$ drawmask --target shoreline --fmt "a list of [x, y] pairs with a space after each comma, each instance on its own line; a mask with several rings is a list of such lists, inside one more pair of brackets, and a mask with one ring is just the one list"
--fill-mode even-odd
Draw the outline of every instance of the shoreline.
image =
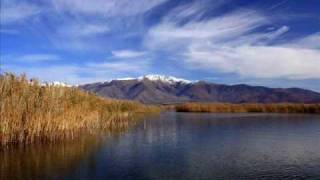
[[314, 114], [320, 114], [320, 104], [312, 104], [290, 103], [272, 103], [268, 104], [256, 103], [234, 104], [226, 103], [184, 103], [182, 104], [174, 105], [173, 109], [177, 112], [185, 112], [208, 113], [282, 113], [286, 114], [291, 113]]

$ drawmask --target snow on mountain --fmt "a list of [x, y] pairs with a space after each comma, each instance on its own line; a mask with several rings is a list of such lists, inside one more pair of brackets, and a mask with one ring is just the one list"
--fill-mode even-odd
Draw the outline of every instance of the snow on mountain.
[[[281, 102], [304, 103], [320, 103], [320, 93], [296, 88], [283, 89], [279, 88], [270, 88], [259, 86], [251, 86], [242, 84], [234, 85], [226, 85], [213, 83], [204, 81], [198, 82], [194, 82], [170, 76], [154, 75], [146, 75], [138, 78], [113, 82], [101, 85], [100, 83], [86, 84], [79, 87], [81, 89], [94, 93], [103, 97], [110, 98], [126, 99], [138, 101], [145, 103], [163, 104], [172, 103], [189, 102], [240, 103], [277, 103]], [[149, 81], [153, 81], [155, 83], [150, 83]]]
[[[183, 84], [193, 83], [193, 81], [188, 80], [180, 78], [178, 78], [171, 76], [164, 75], [152, 74], [147, 74], [149, 75], [144, 75], [137, 78], [130, 77], [120, 78], [114, 79], [120, 81], [136, 80], [141, 81], [145, 79], [147, 79], [151, 81], [160, 81], [166, 83], [172, 84], [177, 83], [185, 83]], [[108, 82], [110, 82], [109, 80]]]
[[56, 86], [60, 86], [67, 87], [71, 85], [68, 85], [65, 83], [57, 81], [54, 81], [50, 84]]
[[72, 87], [72, 85], [67, 84], [63, 82], [55, 81], [51, 82], [47, 82], [41, 84], [44, 86], [46, 85], [53, 86], [68, 87]]
[[150, 75], [146, 75], [138, 77], [138, 80], [149, 79], [147, 80], [154, 81], [159, 81], [172, 84], [177, 83], [186, 83], [184, 84], [192, 83], [192, 81], [180, 78], [178, 78], [171, 76], [164, 75], [152, 74], [148, 74]]
[[124, 78], [119, 78], [115, 80], [134, 80], [138, 78], [126, 77]]

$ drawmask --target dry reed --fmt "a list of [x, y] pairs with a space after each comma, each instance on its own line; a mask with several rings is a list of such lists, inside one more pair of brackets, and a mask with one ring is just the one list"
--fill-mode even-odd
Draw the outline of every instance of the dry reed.
[[226, 113], [253, 113], [251, 112], [258, 113], [315, 113], [319, 114], [320, 112], [320, 104], [296, 104], [292, 103], [258, 104], [238, 104], [216, 103], [186, 103], [184, 104], [180, 104], [175, 106], [175, 110], [178, 112], [203, 112]]
[[114, 129], [125, 125], [138, 113], [144, 113], [155, 112], [159, 110], [157, 107], [143, 105], [139, 103], [130, 101], [110, 100], [103, 99], [92, 94], [80, 91], [76, 88], [48, 85], [42, 85], [36, 80], [29, 81], [25, 75], [17, 76], [8, 73], [0, 76], [0, 145], [4, 145], [10, 143], [29, 143], [37, 141], [54, 141], [59, 139], [72, 138], [82, 131], [93, 131], [97, 129]]

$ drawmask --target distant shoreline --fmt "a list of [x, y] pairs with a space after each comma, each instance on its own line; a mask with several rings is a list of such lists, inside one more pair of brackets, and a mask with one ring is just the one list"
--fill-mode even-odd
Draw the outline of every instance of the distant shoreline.
[[172, 109], [178, 112], [186, 112], [209, 113], [295, 113], [316, 114], [320, 114], [320, 104], [312, 104], [290, 103], [274, 103], [270, 104], [254, 103], [237, 104], [221, 103], [182, 103], [184, 104], [179, 104], [167, 106], [168, 109]]

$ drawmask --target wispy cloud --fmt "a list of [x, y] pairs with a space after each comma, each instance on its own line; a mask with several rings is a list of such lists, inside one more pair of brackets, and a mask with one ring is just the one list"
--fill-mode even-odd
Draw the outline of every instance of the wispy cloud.
[[79, 67], [71, 65], [54, 65], [41, 67], [37, 66], [29, 66], [23, 67], [16, 65], [9, 65], [5, 64], [3, 68], [4, 71], [12, 72], [17, 74], [24, 73], [30, 78], [39, 78], [39, 80], [43, 82], [47, 81], [48, 82], [57, 81], [66, 82], [69, 84], [76, 84], [77, 82], [81, 82], [81, 80], [78, 75], [78, 72], [81, 72], [81, 67]]
[[75, 24], [69, 24], [64, 26], [58, 30], [58, 33], [69, 37], [86, 37], [93, 36], [106, 33], [110, 31], [110, 29], [106, 23], [92, 24], [94, 23], [86, 23], [80, 24], [82, 23], [77, 23]]
[[289, 0], [283, 0], [281, 1], [276, 4], [275, 4], [268, 8], [270, 10], [272, 10], [278, 8], [283, 5], [287, 3]]
[[149, 32], [146, 38], [145, 43], [148, 48], [171, 47], [176, 45], [180, 46], [180, 44], [186, 46], [192, 43], [197, 42], [206, 44], [207, 42], [214, 43], [224, 42], [232, 40], [248, 33], [259, 27], [267, 22], [267, 19], [259, 14], [252, 11], [236, 11], [223, 16], [216, 17], [209, 20], [197, 21], [192, 21], [183, 25], [178, 24], [174, 21], [164, 21], [160, 24], [152, 28]]
[[101, 38], [102, 37], [110, 32], [110, 29], [107, 23], [102, 21], [100, 22], [92, 22], [77, 20], [79, 21], [71, 20], [67, 19], [65, 23], [55, 30], [53, 30], [51, 34], [45, 33], [50, 42], [58, 49], [82, 51], [91, 51], [101, 49], [103, 49]]
[[198, 21], [206, 17], [207, 12], [213, 12], [225, 5], [230, 4], [230, 0], [213, 0], [215, 1], [207, 0], [197, 0], [192, 3], [188, 3], [183, 5], [178, 6], [172, 10], [164, 17], [164, 21], [174, 21], [179, 23], [183, 23], [187, 21]]
[[292, 42], [289, 41], [287, 44], [289, 46], [291, 46], [299, 48], [303, 48], [318, 49], [319, 52], [320, 50], [320, 32], [318, 32], [302, 38], [298, 39], [297, 39]]
[[[242, 77], [249, 78], [270, 78], [301, 79], [320, 78], [320, 49], [315, 49], [319, 38], [319, 34], [312, 35], [298, 40], [277, 42], [283, 34], [287, 33], [291, 29], [285, 25], [271, 31], [268, 27], [273, 26], [274, 22], [270, 19], [257, 11], [247, 10], [241, 10], [222, 14], [205, 19], [193, 19], [182, 24], [180, 23], [179, 16], [174, 16], [170, 14], [159, 24], [151, 29], [145, 39], [145, 45], [148, 49], [155, 50], [159, 49], [167, 51], [174, 55], [179, 56], [186, 66], [191, 69], [199, 69], [216, 72], [236, 74]], [[197, 6], [191, 6], [184, 12], [179, 13], [188, 15], [192, 14], [196, 15], [199, 8]], [[191, 7], [195, 7], [195, 9], [190, 9]]]
[[27, 54], [29, 55], [18, 56], [17, 59], [18, 60], [26, 62], [36, 62], [51, 61], [55, 61], [60, 60], [60, 57], [58, 55], [52, 54]]
[[186, 61], [191, 67], [209, 70], [217, 70], [226, 73], [235, 73], [247, 78], [276, 78], [299, 79], [320, 78], [320, 54], [317, 50], [303, 49], [299, 49], [280, 47], [272, 46], [274, 47], [266, 46], [242, 46], [240, 47], [232, 48], [228, 47], [222, 48], [218, 48], [214, 47], [206, 49], [196, 48], [189, 50], [186, 55], [187, 59]]
[[[30, 54], [28, 55], [11, 55], [1, 56], [1, 60], [2, 59], [6, 60], [1, 65], [1, 71], [7, 72], [22, 73], [26, 73], [28, 77], [34, 77], [39, 78], [42, 82], [49, 81], [60, 81], [65, 82], [69, 84], [79, 84], [103, 81], [124, 77], [131, 76], [135, 77], [141, 75], [141, 73], [146, 73], [150, 71], [151, 63], [150, 58], [146, 61], [133, 61], [130, 59], [125, 59], [98, 61], [94, 63], [89, 61], [87, 63], [75, 64], [69, 64], [53, 62], [44, 66], [40, 63], [45, 62], [49, 62], [57, 60], [61, 62], [65, 61], [59, 57], [61, 56], [50, 54]], [[8, 62], [10, 61], [29, 63], [29, 66], [22, 66], [16, 63]]]
[[114, 71], [119, 73], [120, 72], [133, 72], [131, 71], [139, 72], [143, 72], [146, 64], [136, 64], [128, 65], [128, 62], [104, 62], [106, 63], [90, 64], [89, 67], [94, 68], [100, 71]]
[[115, 16], [120, 15], [133, 15], [143, 13], [164, 2], [168, 0], [141, 0], [137, 1], [125, 0], [93, 0], [87, 1], [71, 0], [65, 1], [67, 0], [54, 0], [52, 2], [57, 10], [70, 11], [76, 13], [83, 13], [95, 15]]
[[8, 54], [6, 55], [2, 55], [1, 58], [3, 59], [4, 63], [14, 62], [31, 63], [49, 62], [53, 61], [57, 61], [61, 59], [58, 55], [54, 54], [24, 54], [20, 55], [12, 54]]
[[[41, 34], [42, 38], [48, 41], [57, 49], [78, 50], [86, 51], [91, 50], [105, 50], [104, 47], [110, 47], [113, 43], [109, 41], [101, 41], [101, 36], [110, 34], [107, 38], [116, 38], [120, 39], [119, 36], [115, 37], [114, 35], [120, 32], [122, 33], [121, 37], [125, 39], [126, 34], [133, 34], [131, 29], [143, 29], [143, 24], [142, 22], [144, 14], [153, 8], [167, 1], [168, 0], [141, 0], [137, 1], [123, 0], [92, 0], [88, 1], [70, 0], [51, 0], [43, 2], [20, 0], [3, 0], [1, 3], [1, 23], [9, 27], [5, 28], [23, 28], [29, 31], [24, 33]], [[2, 33], [9, 33], [14, 31], [6, 31], [2, 30]], [[17, 24], [20, 22], [27, 22], [31, 22], [27, 23]]]
[[2, 0], [1, 3], [0, 19], [1, 24], [7, 24], [19, 22], [35, 16], [41, 13], [43, 11], [39, 7], [33, 4], [21, 1], [13, 0]]
[[118, 58], [136, 58], [145, 56], [148, 53], [144, 51], [140, 51], [126, 50], [120, 50], [118, 51], [112, 51], [112, 53], [113, 57]]

